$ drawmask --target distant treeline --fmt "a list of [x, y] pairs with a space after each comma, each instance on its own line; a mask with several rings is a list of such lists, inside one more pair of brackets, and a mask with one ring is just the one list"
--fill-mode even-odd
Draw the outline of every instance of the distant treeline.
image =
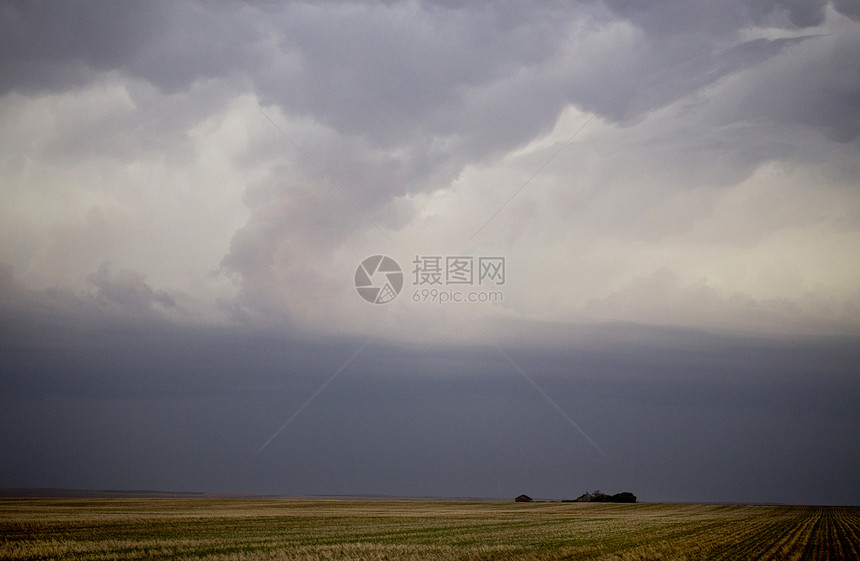
[[562, 502], [601, 502], [624, 503], [637, 503], [637, 498], [632, 492], [622, 492], [611, 495], [605, 494], [598, 490], [591, 493], [585, 493], [576, 499], [574, 500], [566, 500]]

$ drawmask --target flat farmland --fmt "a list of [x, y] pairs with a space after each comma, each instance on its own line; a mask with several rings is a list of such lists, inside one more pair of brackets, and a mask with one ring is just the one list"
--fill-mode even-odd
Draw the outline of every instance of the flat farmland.
[[483, 560], [496, 559], [529, 560], [584, 559], [610, 560], [755, 559], [860, 559], [860, 507], [558, 503], [523, 503], [295, 500], [272, 499], [146, 498], [78, 499], [0, 498], [0, 559], [67, 559], [90, 560], [116, 559], [283, 560], [403, 560]]

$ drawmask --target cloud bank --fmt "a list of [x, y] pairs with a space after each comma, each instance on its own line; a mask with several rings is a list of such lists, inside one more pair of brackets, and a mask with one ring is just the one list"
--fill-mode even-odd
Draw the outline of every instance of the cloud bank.
[[[145, 450], [178, 459], [188, 447], [199, 454], [170, 476], [167, 464], [144, 464], [138, 472], [99, 472], [114, 485], [193, 487], [192, 466], [230, 465], [199, 484], [208, 489], [374, 492], [412, 493], [467, 494], [490, 464], [465, 457], [478, 441], [506, 471], [474, 493], [503, 493], [525, 474], [546, 480], [545, 494], [563, 492], [563, 466], [595, 451], [551, 410], [548, 437], [530, 441], [549, 405], [517, 370], [531, 377], [614, 458], [612, 489], [645, 464], [656, 475], [658, 456], [687, 453], [688, 491], [669, 490], [667, 476], [640, 479], [646, 495], [692, 501], [697, 485], [713, 484], [712, 499], [839, 500], [837, 490], [810, 484], [825, 474], [810, 463], [757, 493], [764, 476], [731, 492], [730, 462], [765, 447], [752, 473], [797, 453], [812, 458], [857, 436], [858, 424], [846, 401], [856, 385], [852, 347], [860, 331], [860, 192], [860, 65], [860, 9], [854, 1], [619, 2], [591, 0], [572, 3], [376, 3], [156, 2], [142, 4], [7, 2], [0, 7], [0, 306], [4, 318], [2, 383], [17, 420], [2, 449], [27, 451], [3, 475], [14, 484], [98, 484], [53, 466], [64, 463], [83, 473], [99, 458], [124, 466]], [[441, 305], [417, 302], [422, 287], [410, 283], [415, 256], [503, 256], [507, 273], [501, 302]], [[354, 365], [325, 389], [333, 394], [316, 432], [291, 426], [252, 468], [238, 464], [358, 349]], [[357, 263], [374, 254], [390, 255], [402, 266], [408, 283], [395, 301], [380, 307], [361, 300], [353, 285]], [[506, 434], [520, 447], [531, 441], [543, 452], [565, 450], [539, 469], [504, 452]], [[362, 445], [379, 453], [354, 474], [319, 467], [357, 461]], [[835, 453], [832, 475], [844, 478], [859, 460], [846, 449]], [[576, 469], [584, 480], [607, 468], [598, 454]], [[451, 472], [436, 481], [404, 457]], [[808, 427], [791, 412], [808, 392]], [[294, 484], [273, 483], [288, 457]], [[320, 439], [301, 460], [285, 450]], [[400, 437], [385, 428], [394, 418], [410, 428]], [[89, 460], [70, 460], [75, 444], [94, 454]], [[430, 461], [453, 450], [464, 455], [456, 462]], [[469, 474], [458, 489], [443, 489], [459, 473]], [[56, 400], [57, 417], [42, 422], [49, 401]], [[172, 417], [182, 438], [163, 438]], [[723, 434], [708, 427], [734, 414]], [[821, 492], [791, 493], [798, 481]], [[232, 412], [233, 428], [213, 410]], [[710, 465], [717, 449], [727, 461]]]

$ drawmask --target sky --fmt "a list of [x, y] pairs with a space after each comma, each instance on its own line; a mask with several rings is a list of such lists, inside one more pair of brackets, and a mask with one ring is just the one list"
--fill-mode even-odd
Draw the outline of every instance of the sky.
[[640, 500], [860, 504], [860, 83], [860, 4], [852, 0], [663, 0], [645, 3], [585, 0], [577, 2], [284, 2], [2, 2], [0, 14], [0, 486], [162, 490], [212, 493], [574, 498], [587, 491], [634, 492]]

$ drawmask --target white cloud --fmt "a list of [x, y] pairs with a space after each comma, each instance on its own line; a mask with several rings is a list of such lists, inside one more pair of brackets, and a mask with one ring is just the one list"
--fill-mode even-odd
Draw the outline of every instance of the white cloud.
[[[503, 306], [469, 306], [474, 317], [549, 318], [566, 322], [618, 320], [740, 329], [856, 330], [858, 268], [849, 253], [858, 240], [857, 157], [857, 23], [822, 2], [804, 9], [773, 4], [693, 5], [680, 13], [669, 2], [635, 10], [609, 2], [511, 12], [500, 8], [455, 8], [434, 4], [209, 7], [195, 4], [155, 8], [138, 15], [143, 27], [123, 35], [98, 32], [67, 49], [62, 35], [37, 52], [17, 33], [61, 17], [50, 10], [30, 12], [7, 21], [13, 46], [3, 54], [13, 72], [0, 86], [0, 165], [3, 169], [0, 256], [32, 288], [59, 287], [95, 294], [92, 277], [106, 265], [139, 275], [148, 288], [181, 298], [183, 308], [207, 317], [227, 314], [326, 332], [365, 330], [368, 309], [351, 287], [353, 267], [368, 254], [390, 253], [406, 268], [415, 254], [506, 255], [511, 273]], [[411, 307], [401, 299], [387, 309], [392, 336], [453, 337], [451, 310]], [[77, 14], [69, 22], [89, 30], [101, 15]], [[115, 30], [130, 29], [126, 15], [112, 14]]]

